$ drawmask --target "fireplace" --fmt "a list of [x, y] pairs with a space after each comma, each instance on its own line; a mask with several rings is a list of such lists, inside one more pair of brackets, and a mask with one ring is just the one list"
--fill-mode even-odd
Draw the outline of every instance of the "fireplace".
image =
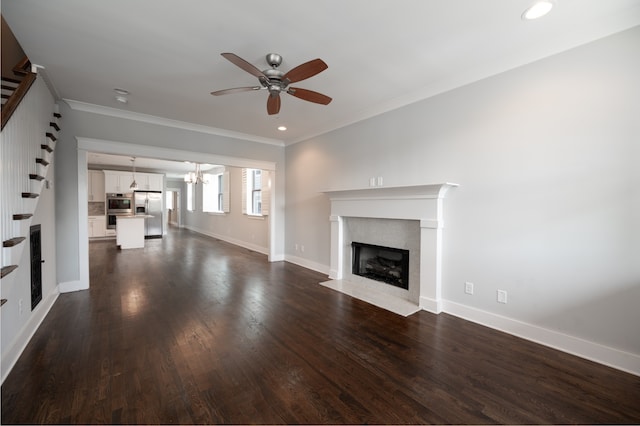
[[[331, 199], [331, 243], [329, 280], [320, 284], [404, 316], [408, 316], [422, 308], [434, 313], [442, 312], [441, 286], [443, 215], [444, 198], [449, 189], [457, 186], [454, 182], [400, 187], [375, 187], [371, 188], [323, 191]], [[353, 272], [353, 242], [360, 242], [376, 246], [401, 248], [411, 253], [408, 270], [408, 279], [399, 279], [407, 287], [397, 286], [360, 276]], [[380, 265], [372, 267], [383, 269], [388, 260], [383, 260]], [[383, 259], [395, 257], [384, 254]]]
[[390, 285], [408, 290], [409, 286], [409, 250], [381, 246], [357, 242], [352, 242], [352, 274], [382, 282]]

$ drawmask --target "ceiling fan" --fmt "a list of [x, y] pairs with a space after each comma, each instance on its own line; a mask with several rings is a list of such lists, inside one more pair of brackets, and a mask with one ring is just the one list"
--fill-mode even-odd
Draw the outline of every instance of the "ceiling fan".
[[309, 78], [323, 71], [328, 68], [327, 64], [320, 59], [315, 59], [302, 64], [285, 73], [277, 68], [282, 62], [282, 58], [279, 54], [271, 53], [266, 55], [266, 61], [272, 67], [263, 71], [233, 53], [221, 53], [223, 57], [242, 69], [258, 78], [260, 86], [243, 87], [233, 88], [210, 92], [215, 96], [254, 90], [268, 90], [267, 111], [270, 116], [279, 113], [281, 104], [280, 93], [284, 92], [306, 101], [327, 105], [333, 100], [329, 97], [315, 91], [294, 87], [289, 87], [289, 84], [298, 82]]

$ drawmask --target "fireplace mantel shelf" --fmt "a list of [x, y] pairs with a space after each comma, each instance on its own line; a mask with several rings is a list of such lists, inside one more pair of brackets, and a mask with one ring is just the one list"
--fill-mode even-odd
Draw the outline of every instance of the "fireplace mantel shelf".
[[408, 199], [443, 198], [449, 189], [459, 186], [458, 184], [446, 182], [444, 183], [415, 185], [401, 186], [385, 186], [362, 188], [346, 189], [324, 190], [320, 192], [328, 195], [331, 200], [338, 199]]

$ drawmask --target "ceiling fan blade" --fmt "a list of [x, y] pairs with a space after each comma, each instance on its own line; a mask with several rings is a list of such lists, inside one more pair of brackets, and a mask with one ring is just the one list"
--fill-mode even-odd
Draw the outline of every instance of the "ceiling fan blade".
[[304, 80], [313, 76], [323, 71], [329, 67], [325, 62], [320, 59], [314, 59], [298, 66], [292, 69], [284, 75], [282, 79], [287, 82], [287, 84], [296, 82]]
[[267, 110], [269, 115], [273, 115], [278, 113], [280, 109], [281, 103], [281, 99], [279, 93], [275, 94], [270, 94], [268, 98], [267, 105]]
[[329, 104], [333, 99], [321, 93], [305, 89], [292, 87], [287, 90], [287, 93], [304, 100], [307, 101], [325, 105]]
[[268, 77], [260, 70], [256, 67], [250, 63], [236, 55], [232, 53], [222, 53], [221, 55], [228, 60], [237, 66], [249, 73], [260, 79], [266, 79], [268, 82]]
[[242, 87], [226, 89], [217, 91], [211, 92], [212, 95], [217, 96], [236, 93], [248, 91], [260, 90], [262, 86], [254, 86], [252, 87]]

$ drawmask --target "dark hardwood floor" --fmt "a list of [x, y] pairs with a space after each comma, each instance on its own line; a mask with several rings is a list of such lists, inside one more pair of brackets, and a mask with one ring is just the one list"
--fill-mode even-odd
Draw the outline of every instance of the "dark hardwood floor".
[[640, 378], [450, 316], [421, 312], [404, 318], [318, 285], [327, 276], [283, 262], [269, 264], [265, 256], [184, 230], [173, 230], [167, 238], [147, 241], [146, 248], [118, 252], [112, 240], [90, 243], [91, 290], [61, 295], [2, 387], [2, 423], [127, 424], [276, 423], [297, 424], [428, 424], [494, 424], [640, 423]]

